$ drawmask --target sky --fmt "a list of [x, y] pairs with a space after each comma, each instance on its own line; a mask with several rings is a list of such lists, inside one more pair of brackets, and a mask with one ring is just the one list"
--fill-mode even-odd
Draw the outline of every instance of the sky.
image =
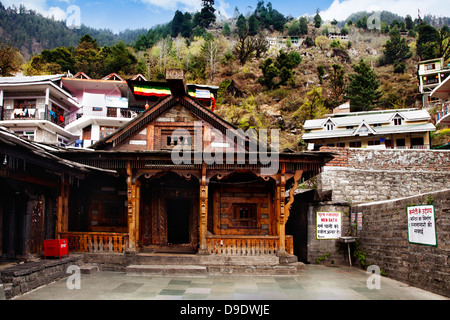
[[[6, 8], [14, 4], [17, 8], [21, 3], [28, 9], [32, 9], [45, 16], [61, 20], [77, 19], [83, 24], [90, 27], [111, 30], [115, 33], [129, 29], [150, 28], [159, 24], [164, 24], [172, 20], [176, 10], [194, 12], [201, 10], [201, 0], [96, 0], [92, 1], [82, 0], [0, 0]], [[320, 0], [316, 1], [306, 0], [277, 0], [269, 1], [265, 0], [265, 4], [271, 2], [273, 8], [285, 15], [297, 18], [303, 15], [314, 15], [318, 8], [322, 19], [330, 21], [333, 19], [344, 20], [352, 13], [360, 11], [378, 11], [385, 10], [404, 16], [408, 14], [415, 18], [420, 10], [421, 16], [428, 14], [439, 16], [450, 16], [450, 0]], [[253, 12], [259, 0], [215, 0], [215, 9], [225, 17], [233, 17], [236, 6], [241, 13]]]

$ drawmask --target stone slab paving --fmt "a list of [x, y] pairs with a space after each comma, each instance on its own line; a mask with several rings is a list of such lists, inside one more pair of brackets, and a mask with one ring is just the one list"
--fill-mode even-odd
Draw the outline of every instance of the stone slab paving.
[[31, 292], [14, 298], [13, 300], [228, 300], [232, 301], [259, 300], [388, 300], [450, 300], [449, 298], [425, 291], [382, 276], [379, 289], [368, 289], [367, 282], [370, 274], [356, 267], [330, 267], [315, 265], [307, 265], [306, 271], [299, 272], [298, 275], [278, 276], [208, 275], [188, 276], [133, 276], [120, 272], [101, 271], [93, 274], [80, 274], [80, 289], [69, 289], [67, 285], [69, 278], [60, 280], [36, 289]]

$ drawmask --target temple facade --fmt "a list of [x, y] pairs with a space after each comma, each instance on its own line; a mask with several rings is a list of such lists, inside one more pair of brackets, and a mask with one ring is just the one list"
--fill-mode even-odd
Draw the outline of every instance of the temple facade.
[[[317, 175], [322, 167], [332, 156], [327, 152], [281, 152], [271, 145], [257, 140], [225, 121], [188, 92], [182, 72], [170, 69], [167, 73], [167, 84], [171, 92], [113, 133], [95, 143], [90, 149], [62, 149], [56, 153], [59, 157], [88, 166], [116, 172], [112, 174], [98, 173], [85, 178], [68, 198], [73, 210], [59, 220], [67, 221], [58, 231], [58, 236], [69, 239], [69, 245], [72, 251], [151, 252], [160, 252], [168, 249], [207, 255], [215, 254], [220, 255], [293, 255], [292, 236], [286, 234], [285, 227], [294, 198], [293, 193], [300, 181]], [[139, 99], [138, 92], [134, 98]]]

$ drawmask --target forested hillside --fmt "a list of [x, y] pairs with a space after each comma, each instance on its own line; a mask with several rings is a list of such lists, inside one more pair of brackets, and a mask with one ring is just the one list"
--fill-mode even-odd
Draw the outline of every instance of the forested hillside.
[[19, 50], [25, 59], [29, 59], [31, 55], [40, 53], [43, 49], [52, 49], [63, 46], [68, 47], [72, 47], [76, 46], [81, 36], [87, 34], [96, 39], [100, 46], [109, 46], [114, 44], [121, 40], [132, 45], [140, 34], [147, 31], [143, 29], [125, 31], [117, 35], [109, 30], [99, 30], [82, 25], [80, 29], [69, 30], [64, 22], [46, 18], [32, 10], [28, 10], [22, 5], [17, 9], [5, 8], [0, 1], [0, 43], [7, 44]]
[[[448, 62], [450, 58], [450, 31], [447, 18], [428, 17], [428, 22], [421, 18], [403, 17], [387, 12], [381, 12], [381, 28], [370, 30], [367, 26], [371, 12], [362, 12], [352, 15], [344, 21], [323, 21], [318, 10], [312, 17], [287, 18], [270, 5], [260, 1], [253, 12], [244, 16], [236, 7], [233, 19], [217, 21], [212, 0], [205, 0], [201, 11], [194, 13], [176, 11], [171, 22], [140, 32], [135, 41], [120, 41], [119, 37], [95, 30], [68, 31], [67, 39], [55, 37], [54, 48], [48, 47], [21, 65], [14, 47], [2, 45], [0, 55], [14, 57], [15, 69], [6, 65], [0, 66], [4, 75], [7, 69], [10, 74], [20, 70], [27, 75], [63, 73], [69, 71], [73, 74], [82, 71], [92, 78], [101, 78], [114, 71], [127, 79], [140, 72], [149, 80], [164, 80], [166, 68], [182, 68], [189, 83], [209, 84], [220, 86], [217, 101], [217, 112], [229, 121], [245, 130], [252, 128], [280, 128], [281, 148], [302, 149], [301, 134], [305, 120], [323, 116], [342, 103], [349, 101], [353, 111], [398, 108], [420, 107], [417, 83], [417, 64], [419, 60], [442, 57]], [[269, 45], [268, 40], [284, 37], [283, 44]], [[345, 35], [345, 39], [329, 39], [331, 34]], [[32, 36], [31, 44], [38, 46], [38, 36]], [[39, 20], [44, 18], [32, 13], [27, 15]], [[72, 43], [59, 45], [70, 38]], [[57, 22], [49, 20], [49, 24]]]

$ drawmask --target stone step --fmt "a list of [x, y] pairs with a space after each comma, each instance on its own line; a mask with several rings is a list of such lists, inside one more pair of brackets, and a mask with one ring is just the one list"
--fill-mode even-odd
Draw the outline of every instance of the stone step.
[[154, 275], [164, 276], [169, 275], [184, 275], [188, 276], [203, 275], [295, 275], [300, 271], [305, 270], [303, 263], [293, 263], [292, 264], [269, 266], [230, 265], [148, 265], [130, 265], [126, 267], [126, 274], [135, 276]]
[[187, 265], [131, 265], [126, 267], [126, 274], [129, 275], [207, 275], [207, 269], [205, 266]]
[[253, 266], [257, 265], [262, 266], [274, 266], [280, 264], [280, 260], [279, 257], [271, 255], [259, 256], [232, 256], [210, 255], [182, 254], [164, 254], [140, 253], [133, 258], [133, 265], [166, 265], [164, 264], [172, 265], [225, 265], [248, 266]]
[[99, 267], [97, 265], [89, 264], [85, 264], [80, 266], [80, 270], [82, 274], [91, 274], [95, 273], [99, 271]]

